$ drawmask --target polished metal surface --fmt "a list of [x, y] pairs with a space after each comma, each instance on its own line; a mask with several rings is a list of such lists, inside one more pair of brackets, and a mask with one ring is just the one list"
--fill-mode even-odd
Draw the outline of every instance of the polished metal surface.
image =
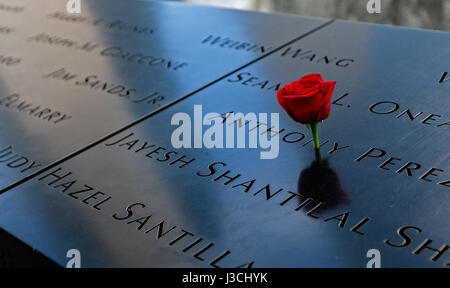
[[[180, 3], [165, 3], [146, 1], [112, 1], [108, 0], [82, 1], [82, 14], [66, 14], [65, 1], [48, 0], [42, 1], [4, 1], [0, 14], [0, 132], [0, 189], [56, 160], [180, 98], [324, 23], [327, 19], [297, 18], [286, 16], [273, 16], [269, 23], [263, 14], [204, 7], [194, 7]], [[295, 28], [279, 34], [277, 28], [295, 24]]]
[[[81, 250], [83, 267], [113, 266], [154, 267], [365, 267], [368, 261], [367, 252], [372, 249], [380, 250], [382, 267], [445, 267], [450, 261], [450, 253], [444, 249], [449, 243], [449, 185], [448, 128], [449, 88], [446, 76], [450, 46], [449, 34], [400, 29], [338, 21], [238, 72], [51, 170], [0, 196], [0, 226], [63, 266], [67, 262], [66, 251], [73, 248]], [[252, 112], [280, 113], [280, 154], [275, 160], [261, 160], [259, 149], [174, 149], [170, 137], [175, 127], [170, 125], [172, 116], [179, 111], [192, 116], [195, 104], [202, 104], [203, 113]], [[337, 80], [331, 115], [320, 127], [322, 161], [317, 165], [308, 131], [288, 118], [277, 103], [275, 88], [278, 83], [286, 84], [308, 73], [321, 73], [325, 80]], [[439, 257], [423, 245], [443, 251]], [[297, 30], [296, 25], [286, 25], [286, 31]], [[158, 235], [161, 220], [165, 225]], [[270, 194], [263, 188], [270, 184]]]

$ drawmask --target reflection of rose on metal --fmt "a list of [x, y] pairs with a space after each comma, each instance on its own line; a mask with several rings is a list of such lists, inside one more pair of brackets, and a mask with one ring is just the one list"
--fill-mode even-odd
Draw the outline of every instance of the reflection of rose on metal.
[[298, 193], [304, 196], [304, 199], [311, 198], [315, 201], [310, 205], [315, 205], [321, 202], [326, 203], [321, 210], [323, 211], [328, 209], [332, 209], [349, 202], [349, 200], [346, 194], [343, 190], [341, 186], [338, 174], [329, 167], [328, 159], [320, 160], [320, 154], [316, 154], [316, 160], [312, 162], [310, 166], [301, 172], [298, 184]]

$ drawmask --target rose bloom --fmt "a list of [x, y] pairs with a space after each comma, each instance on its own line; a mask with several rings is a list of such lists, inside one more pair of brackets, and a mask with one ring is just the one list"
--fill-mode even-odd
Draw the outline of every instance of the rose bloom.
[[330, 102], [336, 81], [330, 81], [324, 82], [320, 74], [310, 74], [285, 86], [277, 92], [277, 98], [279, 103], [282, 107], [292, 119], [303, 124], [309, 124], [319, 122], [325, 119], [329, 116], [331, 103]]

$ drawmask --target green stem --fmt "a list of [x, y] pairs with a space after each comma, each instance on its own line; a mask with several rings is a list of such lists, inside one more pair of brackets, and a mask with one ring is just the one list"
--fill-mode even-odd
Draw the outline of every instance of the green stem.
[[309, 124], [311, 125], [311, 129], [313, 138], [314, 146], [315, 149], [319, 149], [320, 148], [318, 132], [318, 124], [317, 122]]
[[321, 162], [321, 160], [320, 149], [315, 149], [315, 157], [317, 162]]

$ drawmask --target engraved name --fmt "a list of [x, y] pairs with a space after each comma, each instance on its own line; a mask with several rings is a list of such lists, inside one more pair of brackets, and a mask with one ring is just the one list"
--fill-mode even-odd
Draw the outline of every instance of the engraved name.
[[14, 5], [10, 5], [2, 3], [0, 3], [0, 11], [2, 11], [12, 13], [21, 13], [25, 11], [25, 7], [21, 6]]
[[[267, 122], [248, 120], [243, 117], [236, 116], [235, 121], [231, 121], [229, 125], [235, 125], [239, 128], [246, 126], [249, 132], [259, 128], [260, 135], [264, 135], [268, 134], [269, 137], [272, 138], [279, 134], [282, 143], [292, 144], [300, 146], [307, 149], [311, 147], [311, 144], [313, 140], [312, 138], [306, 136], [304, 132], [288, 130], [286, 128], [282, 128], [277, 131], [274, 126], [269, 127]], [[319, 147], [323, 149], [329, 149], [326, 153], [330, 155], [342, 150], [352, 147], [349, 145], [343, 145], [343, 144], [328, 138], [329, 139], [325, 138], [319, 143]], [[229, 111], [218, 115], [222, 119], [222, 123], [224, 124], [233, 111]], [[213, 116], [212, 118], [208, 118], [208, 120], [215, 119]]]
[[42, 165], [32, 160], [28, 157], [16, 152], [11, 145], [0, 150], [0, 163], [10, 169], [18, 170], [20, 173], [31, 172], [37, 168], [42, 166]]
[[72, 172], [66, 172], [61, 169], [63, 168], [57, 168], [52, 171], [47, 173], [39, 178], [38, 179], [39, 182], [43, 182], [62, 193], [71, 198], [77, 200], [81, 203], [87, 205], [96, 210], [100, 211], [113, 197], [95, 188], [85, 184], [81, 183], [78, 179], [74, 178]]
[[[240, 84], [247, 87], [275, 92], [282, 88], [285, 84], [281, 82], [277, 82], [261, 78], [249, 72], [242, 72], [235, 75], [229, 77], [227, 80], [228, 83], [236, 84]], [[349, 93], [345, 93], [341, 95], [331, 103], [338, 106], [344, 106], [350, 107], [350, 105], [343, 104], [343, 99], [350, 95]]]
[[[157, 67], [177, 71], [189, 65], [188, 63], [159, 56], [138, 53], [138, 52], [129, 51], [117, 46], [103, 48], [99, 54], [104, 57], [112, 57], [126, 62], [153, 67]], [[98, 48], [100, 44], [93, 42], [81, 42], [67, 38], [48, 34], [46, 33], [41, 33], [28, 38], [28, 41], [35, 42], [57, 47], [61, 47], [74, 49], [87, 52], [92, 52]]]
[[71, 49], [81, 50], [87, 52], [91, 52], [99, 46], [99, 44], [92, 42], [82, 42], [64, 37], [53, 35], [48, 34], [44, 32], [30, 37], [27, 41], [34, 42], [44, 44], [56, 47], [73, 48]]
[[[263, 182], [259, 179], [246, 177], [227, 168], [228, 164], [220, 161], [216, 161], [207, 165], [205, 169], [194, 171], [194, 175], [200, 178], [206, 179], [210, 179], [220, 185], [226, 186], [233, 190], [243, 192], [254, 197], [262, 195], [265, 200], [273, 202], [277, 199], [280, 206], [285, 206], [286, 204], [301, 201], [300, 205], [295, 206], [294, 211], [306, 210], [306, 215], [316, 219], [319, 218], [316, 214], [326, 204], [282, 188], [275, 188], [272, 184]], [[116, 147], [125, 151], [130, 151], [130, 157], [145, 157], [161, 163], [165, 163], [171, 167], [182, 168], [191, 167], [196, 160], [195, 158], [191, 158], [184, 154], [181, 154], [179, 150], [175, 151], [141, 139], [135, 136], [134, 131], [128, 134], [103, 145], [110, 148]]]
[[[147, 205], [140, 202], [136, 202], [126, 205], [120, 205], [124, 207], [120, 209], [114, 209], [115, 211], [111, 216], [114, 221], [118, 221], [126, 225], [134, 226], [136, 230], [146, 235], [156, 236], [156, 240], [162, 239], [169, 240], [168, 246], [176, 248], [185, 254], [192, 253], [192, 257], [200, 261], [209, 261], [208, 265], [217, 268], [222, 268], [218, 264], [232, 253], [229, 249], [211, 256], [215, 243], [206, 241], [192, 232], [180, 227], [176, 225], [169, 225], [167, 219], [160, 218], [146, 209]], [[111, 210], [113, 197], [92, 186], [84, 184], [69, 171], [65, 171], [61, 168], [57, 168], [39, 177], [38, 181], [43, 183], [50, 187], [88, 207], [92, 208], [98, 211]], [[237, 267], [244, 267], [251, 268], [255, 262], [251, 261], [247, 263], [235, 265]]]
[[415, 161], [402, 160], [401, 158], [390, 156], [388, 152], [385, 150], [374, 147], [372, 147], [364, 153], [354, 160], [357, 162], [368, 162], [374, 163], [375, 158], [378, 165], [377, 167], [383, 170], [390, 171], [391, 173], [417, 179], [424, 182], [422, 183], [433, 183], [442, 187], [450, 188], [450, 179], [446, 178], [449, 177], [446, 172], [442, 169], [434, 167], [423, 167], [424, 165]]
[[0, 26], [0, 34], [6, 35], [9, 34], [13, 33], [15, 30], [15, 28], [7, 26], [1, 25]]
[[428, 113], [420, 111], [412, 111], [408, 108], [401, 109], [401, 105], [395, 102], [391, 101], [381, 101], [373, 104], [369, 107], [369, 111], [374, 114], [381, 115], [393, 115], [397, 119], [404, 121], [408, 120], [417, 122], [416, 123], [440, 128], [441, 127], [446, 127], [450, 126], [450, 121], [444, 119], [445, 116], [428, 112]]
[[127, 51], [120, 47], [114, 46], [101, 50], [100, 55], [107, 57], [111, 57], [119, 59], [126, 62], [156, 67], [165, 68], [171, 70], [177, 71], [189, 65], [188, 63], [153, 55], [143, 54], [131, 51]]
[[22, 58], [12, 56], [4, 55], [0, 54], [0, 65], [9, 66], [14, 66], [20, 64], [22, 60], [20, 59]]
[[15, 93], [7, 96], [0, 97], [0, 106], [9, 109], [13, 111], [20, 112], [29, 116], [37, 118], [54, 124], [58, 124], [73, 118], [72, 116], [48, 107], [42, 106], [38, 104], [34, 104], [27, 100], [23, 100], [19, 94]]
[[267, 47], [263, 45], [253, 43], [244, 41], [240, 41], [234, 40], [228, 37], [218, 36], [213, 35], [209, 35], [201, 41], [201, 44], [212, 46], [239, 51], [254, 53], [258, 53], [263, 54], [272, 49], [271, 47]]
[[107, 81], [101, 80], [98, 75], [92, 75], [82, 76], [68, 72], [64, 67], [55, 71], [45, 75], [43, 75], [43, 78], [49, 78], [61, 80], [67, 83], [72, 83], [73, 85], [103, 92], [110, 95], [115, 95], [120, 98], [128, 100], [132, 103], [137, 104], [155, 105], [156, 107], [160, 106], [165, 97], [157, 91], [144, 94], [139, 94], [137, 89], [128, 87], [123, 84], [113, 83]]
[[348, 67], [355, 62], [355, 59], [336, 56], [321, 55], [317, 53], [312, 50], [307, 50], [300, 48], [287, 47], [287, 48], [281, 51], [279, 55], [281, 57], [294, 59], [300, 61], [307, 61], [318, 64], [333, 65], [340, 68], [344, 68]]
[[[157, 240], [161, 239], [168, 240], [168, 246], [176, 247], [184, 254], [190, 254], [196, 259], [200, 261], [209, 261], [208, 265], [217, 268], [223, 268], [218, 264], [225, 258], [231, 255], [231, 251], [229, 250], [213, 254], [210, 250], [215, 246], [215, 242], [204, 241], [205, 239], [184, 228], [179, 227], [176, 225], [167, 225], [168, 220], [158, 219], [152, 212], [141, 212], [140, 215], [134, 215], [136, 211], [144, 209], [148, 205], [138, 202], [127, 206], [118, 213], [113, 214], [113, 218], [126, 224], [129, 225], [135, 226], [137, 230], [145, 234], [152, 233]], [[253, 267], [255, 261], [250, 261], [250, 262], [238, 265], [232, 265], [237, 268], [243, 267], [248, 268]], [[210, 251], [209, 254], [205, 252]]]
[[65, 13], [65, 12], [56, 11], [46, 16], [50, 19], [66, 22], [73, 23], [85, 23], [90, 24], [96, 26], [101, 26], [111, 30], [121, 31], [144, 35], [152, 35], [158, 30], [154, 27], [151, 27], [143, 25], [139, 25], [133, 24], [123, 20], [108, 20], [100, 18], [92, 19], [82, 15]]
[[271, 91], [278, 91], [282, 86], [283, 88], [284, 84], [280, 82], [276, 83], [266, 79], [261, 79], [260, 77], [254, 76], [249, 72], [241, 72], [227, 79], [227, 82], [232, 83], [238, 83], [244, 86], [247, 86], [253, 88], [257, 88], [266, 90]]

